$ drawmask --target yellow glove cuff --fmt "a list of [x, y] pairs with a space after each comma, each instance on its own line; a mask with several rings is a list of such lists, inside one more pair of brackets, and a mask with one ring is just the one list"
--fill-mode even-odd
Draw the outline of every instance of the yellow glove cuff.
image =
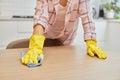
[[35, 48], [42, 49], [44, 44], [45, 39], [44, 35], [34, 34], [30, 37], [30, 42], [29, 46], [30, 50], [31, 48]]
[[95, 45], [97, 44], [96, 40], [87, 40], [85, 41], [87, 45], [92, 45], [90, 44]]

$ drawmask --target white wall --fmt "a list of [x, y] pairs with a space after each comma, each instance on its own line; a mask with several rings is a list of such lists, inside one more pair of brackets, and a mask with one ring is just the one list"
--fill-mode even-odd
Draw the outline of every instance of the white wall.
[[[4, 16], [19, 15], [34, 15], [34, 9], [36, 4], [36, 0], [0, 0], [0, 16]], [[96, 8], [98, 9], [98, 7], [101, 1], [101, 3], [103, 3], [107, 1], [110, 1], [108, 0], [91, 0], [92, 4], [93, 4], [97, 6]]]
[[36, 0], [0, 0], [0, 16], [5, 16], [18, 15], [34, 15], [34, 10], [36, 2]]

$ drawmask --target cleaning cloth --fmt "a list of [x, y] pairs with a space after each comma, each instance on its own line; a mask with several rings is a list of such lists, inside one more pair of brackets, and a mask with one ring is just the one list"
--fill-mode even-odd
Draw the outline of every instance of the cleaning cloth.
[[[32, 63], [29, 62], [27, 65], [29, 67], [36, 67], [41, 65], [43, 61], [44, 55], [43, 58], [40, 56], [38, 56], [38, 64]], [[25, 52], [20, 52], [21, 60], [22, 58], [25, 54]]]

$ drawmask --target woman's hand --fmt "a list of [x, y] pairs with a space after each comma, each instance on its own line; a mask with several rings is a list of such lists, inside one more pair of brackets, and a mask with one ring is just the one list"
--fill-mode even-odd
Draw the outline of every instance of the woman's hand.
[[[38, 64], [40, 61], [41, 63], [44, 57], [43, 53], [42, 52], [43, 47], [45, 38], [43, 35], [35, 34], [33, 34], [30, 39], [29, 48], [27, 52], [22, 58], [22, 63], [28, 65], [29, 63]], [[39, 57], [41, 61], [38, 60]]]
[[42, 52], [43, 51], [36, 48], [32, 48], [34, 49], [29, 49], [26, 54], [22, 57], [22, 63], [25, 64], [31, 63], [38, 64], [39, 63], [38, 60], [39, 62], [38, 57], [41, 57], [42, 61], [44, 57], [44, 56]]
[[106, 59], [107, 57], [106, 53], [100, 48], [96, 45], [96, 41], [92, 40], [86, 40], [85, 43], [86, 41], [87, 49], [87, 54], [92, 57], [96, 56], [101, 59]]

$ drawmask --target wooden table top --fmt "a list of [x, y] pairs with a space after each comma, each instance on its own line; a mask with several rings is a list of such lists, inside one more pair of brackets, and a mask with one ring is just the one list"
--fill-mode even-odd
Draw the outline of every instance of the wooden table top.
[[30, 68], [20, 63], [20, 52], [23, 51], [27, 51], [27, 49], [16, 49], [0, 50], [0, 80], [120, 80], [120, 53], [118, 52], [114, 52], [106, 50], [108, 57], [106, 60], [102, 60], [97, 58], [96, 57], [92, 58], [87, 55], [86, 54], [86, 49], [79, 46], [59, 46], [57, 47], [45, 47], [43, 51], [44, 51], [45, 58], [42, 65], [38, 67]]

